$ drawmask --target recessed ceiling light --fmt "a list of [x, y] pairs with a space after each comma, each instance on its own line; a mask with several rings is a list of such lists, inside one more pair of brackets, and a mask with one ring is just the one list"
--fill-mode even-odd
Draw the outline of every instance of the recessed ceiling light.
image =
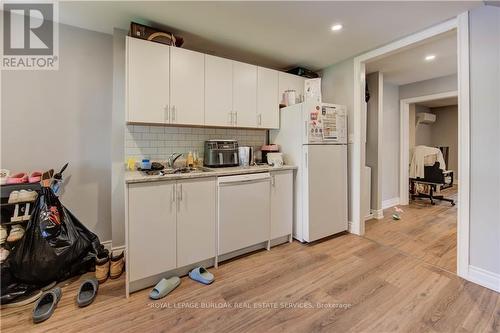
[[336, 24], [332, 26], [331, 29], [333, 31], [339, 31], [343, 28], [342, 24]]
[[434, 55], [427, 55], [425, 58], [426, 61], [431, 61], [435, 59], [437, 57]]

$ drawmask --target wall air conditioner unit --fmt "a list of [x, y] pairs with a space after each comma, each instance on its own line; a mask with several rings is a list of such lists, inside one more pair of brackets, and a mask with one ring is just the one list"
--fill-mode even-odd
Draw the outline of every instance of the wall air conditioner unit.
[[431, 124], [435, 123], [436, 119], [436, 115], [435, 114], [422, 112], [417, 114], [417, 125], [420, 124]]

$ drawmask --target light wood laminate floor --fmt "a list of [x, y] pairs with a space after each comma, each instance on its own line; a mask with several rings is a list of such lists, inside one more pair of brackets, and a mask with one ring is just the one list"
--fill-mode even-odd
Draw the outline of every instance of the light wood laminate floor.
[[[420, 259], [427, 263], [435, 265], [452, 273], [456, 273], [457, 241], [457, 205], [453, 206], [448, 202], [436, 200], [436, 205], [431, 205], [429, 199], [418, 199], [405, 206], [400, 206], [404, 211], [401, 215], [401, 220], [396, 221], [391, 218], [395, 208], [384, 209], [384, 218], [379, 220], [373, 218], [365, 223], [365, 237], [383, 245], [392, 247], [402, 252]], [[453, 198], [457, 203], [457, 186], [441, 191], [448, 198]]]
[[[52, 318], [41, 324], [33, 325], [30, 318], [32, 306], [2, 310], [1, 319], [2, 332], [143, 332], [380, 332], [500, 332], [500, 295], [492, 291], [469, 282], [394, 248], [354, 235], [346, 234], [312, 245], [305, 245], [295, 242], [278, 246], [269, 251], [261, 251], [239, 259], [224, 263], [217, 269], [211, 269], [217, 279], [211, 286], [204, 286], [184, 277], [180, 286], [163, 300], [153, 302], [148, 299], [149, 289], [134, 293], [128, 300], [124, 296], [124, 279], [106, 282], [100, 289], [97, 300], [86, 308], [80, 309], [74, 304], [78, 283], [74, 282], [63, 288], [62, 299]], [[200, 302], [216, 305], [220, 308], [199, 309]]]

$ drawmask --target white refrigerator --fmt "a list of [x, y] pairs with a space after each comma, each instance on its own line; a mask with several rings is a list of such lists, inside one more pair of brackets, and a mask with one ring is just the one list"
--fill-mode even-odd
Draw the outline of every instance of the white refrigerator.
[[347, 147], [347, 116], [346, 107], [341, 105], [312, 102], [305, 102], [280, 109], [280, 130], [270, 130], [270, 142], [279, 145], [284, 159], [285, 164], [298, 166], [294, 184], [294, 203], [295, 209], [293, 234], [294, 238], [302, 242], [310, 242], [347, 230], [348, 226]]

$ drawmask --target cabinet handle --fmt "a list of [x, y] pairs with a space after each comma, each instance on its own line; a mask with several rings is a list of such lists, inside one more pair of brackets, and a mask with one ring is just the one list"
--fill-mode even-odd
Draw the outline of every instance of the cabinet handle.
[[176, 120], [176, 108], [174, 104], [172, 107], [172, 122], [175, 122]]
[[164, 108], [166, 121], [167, 122], [171, 121], [170, 120], [170, 112], [169, 107], [167, 104]]
[[233, 125], [233, 116], [234, 116], [233, 112], [229, 112], [229, 114], [230, 122], [229, 120], [230, 125]]
[[175, 203], [176, 199], [176, 194], [175, 196], [176, 190], [176, 186], [174, 183], [172, 190], [172, 196], [171, 201]]
[[238, 116], [238, 112], [236, 112], [238, 111], [234, 112], [235, 116], [235, 120], [234, 125], [237, 125]]
[[180, 185], [180, 199], [182, 202], [183, 198], [183, 188], [181, 183]]
[[259, 114], [258, 117], [258, 125], [261, 126], [262, 124], [262, 114]]
[[275, 175], [272, 175], [272, 179], [271, 183], [274, 188], [275, 186]]

